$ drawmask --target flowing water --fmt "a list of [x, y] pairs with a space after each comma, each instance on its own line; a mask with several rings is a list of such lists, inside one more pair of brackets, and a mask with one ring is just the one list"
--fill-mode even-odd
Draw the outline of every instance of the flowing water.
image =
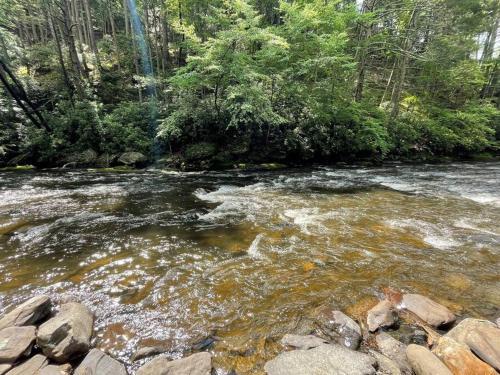
[[170, 173], [159, 171], [138, 171], [123, 173], [88, 171], [0, 172], [0, 311], [36, 293], [48, 293], [58, 300], [76, 299], [89, 305], [97, 315], [95, 343], [126, 362], [137, 345], [163, 345], [174, 358], [208, 335], [215, 335], [217, 340], [211, 347], [220, 375], [233, 368], [240, 374], [261, 374], [263, 361], [274, 353], [271, 338], [280, 337], [302, 316], [325, 302], [355, 315], [357, 309], [380, 295], [384, 286], [425, 294], [445, 304], [458, 314], [489, 318], [498, 317], [500, 304], [500, 163], [394, 166], [375, 168], [358, 167], [293, 169], [271, 172]]

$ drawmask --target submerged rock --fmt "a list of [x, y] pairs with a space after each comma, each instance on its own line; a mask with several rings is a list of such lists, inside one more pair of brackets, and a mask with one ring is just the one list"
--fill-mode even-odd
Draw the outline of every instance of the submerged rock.
[[39, 371], [48, 365], [48, 361], [46, 357], [42, 355], [38, 354], [21, 364], [9, 371], [6, 375], [19, 375], [38, 374]]
[[398, 364], [400, 369], [403, 374], [412, 374], [411, 368], [407, 360], [406, 355], [406, 345], [395, 339], [387, 333], [381, 333], [376, 336], [376, 342], [379, 349], [381, 353], [391, 359]]
[[458, 325], [448, 332], [445, 336], [450, 338], [460, 343], [467, 345], [472, 351], [475, 354], [484, 361], [496, 369], [500, 371], [500, 329], [494, 324], [486, 320], [467, 318], [459, 323]]
[[314, 348], [323, 344], [328, 343], [322, 339], [312, 335], [306, 335], [306, 336], [286, 334], [282, 339], [281, 342], [284, 346], [290, 346], [299, 349], [305, 350], [309, 349]]
[[75, 369], [74, 375], [126, 375], [127, 373], [125, 366], [116, 360], [106, 354], [100, 350], [96, 349], [92, 349], [79, 366]]
[[9, 327], [0, 331], [0, 363], [15, 363], [20, 357], [28, 355], [31, 351], [31, 349], [36, 337], [36, 327], [32, 326], [28, 326], [24, 327]]
[[302, 375], [306, 374], [323, 375], [370, 375], [376, 373], [377, 361], [369, 355], [351, 350], [341, 345], [321, 345], [315, 348], [308, 350], [295, 350], [282, 353], [272, 360], [266, 363], [264, 369], [268, 375]]
[[0, 319], [0, 330], [12, 326], [25, 326], [34, 325], [49, 315], [52, 305], [50, 298], [44, 295], [40, 295], [32, 298], [19, 305]]
[[458, 342], [448, 337], [443, 336], [439, 339], [438, 344], [432, 351], [441, 359], [454, 375], [495, 375], [498, 373], [490, 366], [483, 362], [472, 353], [466, 345]]
[[352, 319], [340, 311], [334, 310], [328, 307], [323, 307], [315, 312], [314, 318], [320, 334], [330, 341], [335, 342], [339, 344], [352, 349], [356, 349], [359, 347], [361, 340], [361, 330], [358, 324]]
[[37, 337], [37, 344], [42, 350], [45, 355], [59, 363], [63, 363], [74, 357], [84, 354], [89, 350], [93, 327], [93, 315], [88, 308], [81, 304], [73, 302], [62, 305], [60, 310], [57, 315], [40, 326]]
[[443, 362], [428, 349], [420, 345], [410, 344], [406, 350], [407, 359], [416, 375], [453, 375]]
[[387, 300], [383, 300], [367, 312], [367, 324], [370, 332], [375, 332], [378, 328], [391, 327], [396, 323], [397, 319], [397, 314], [391, 302]]
[[402, 299], [401, 306], [405, 309], [413, 313], [425, 322], [434, 327], [437, 327], [451, 323], [456, 319], [453, 313], [443, 306], [425, 296], [414, 294], [405, 294]]
[[162, 347], [157, 346], [153, 347], [144, 347], [140, 348], [132, 355], [131, 360], [132, 361], [137, 361], [145, 358], [164, 353], [168, 351], [168, 349]]
[[210, 353], [206, 352], [200, 352], [192, 355], [188, 357], [172, 361], [170, 361], [164, 357], [157, 358], [147, 363], [137, 371], [137, 375], [210, 375], [212, 368], [212, 357]]

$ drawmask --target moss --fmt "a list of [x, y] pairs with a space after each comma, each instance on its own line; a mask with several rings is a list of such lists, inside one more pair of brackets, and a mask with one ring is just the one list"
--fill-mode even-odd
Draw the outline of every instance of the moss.
[[32, 165], [20, 165], [18, 166], [12, 166], [8, 167], [0, 168], [0, 171], [23, 171], [32, 170], [36, 168]]
[[86, 170], [93, 172], [101, 172], [105, 173], [112, 172], [110, 173], [129, 172], [137, 169], [129, 166], [118, 166], [116, 167], [96, 168], [91, 168]]

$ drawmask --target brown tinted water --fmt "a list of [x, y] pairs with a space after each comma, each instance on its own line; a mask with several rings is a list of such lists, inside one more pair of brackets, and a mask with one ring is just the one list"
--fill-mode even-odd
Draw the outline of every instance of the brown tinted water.
[[278, 350], [274, 341], [293, 328], [300, 318], [324, 303], [353, 314], [380, 296], [383, 286], [426, 294], [450, 307], [455, 313], [488, 318], [498, 317], [500, 302], [500, 163], [440, 165], [294, 169], [271, 172], [171, 173], [156, 171], [113, 173], [90, 171], [0, 172], [0, 311], [38, 292], [51, 294], [56, 300], [76, 299], [90, 306], [98, 316], [96, 344], [127, 362], [137, 345], [160, 345], [166, 347], [172, 357], [180, 356], [193, 345], [211, 334], [219, 340], [210, 346], [219, 375], [234, 369], [240, 374], [262, 374], [262, 364]]

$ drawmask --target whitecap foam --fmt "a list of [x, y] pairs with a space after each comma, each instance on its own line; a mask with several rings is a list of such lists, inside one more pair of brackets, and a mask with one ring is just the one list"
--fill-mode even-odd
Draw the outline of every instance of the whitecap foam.
[[250, 257], [255, 258], [262, 258], [262, 255], [259, 250], [259, 244], [264, 237], [265, 236], [261, 233], [257, 235], [248, 249], [247, 253]]

